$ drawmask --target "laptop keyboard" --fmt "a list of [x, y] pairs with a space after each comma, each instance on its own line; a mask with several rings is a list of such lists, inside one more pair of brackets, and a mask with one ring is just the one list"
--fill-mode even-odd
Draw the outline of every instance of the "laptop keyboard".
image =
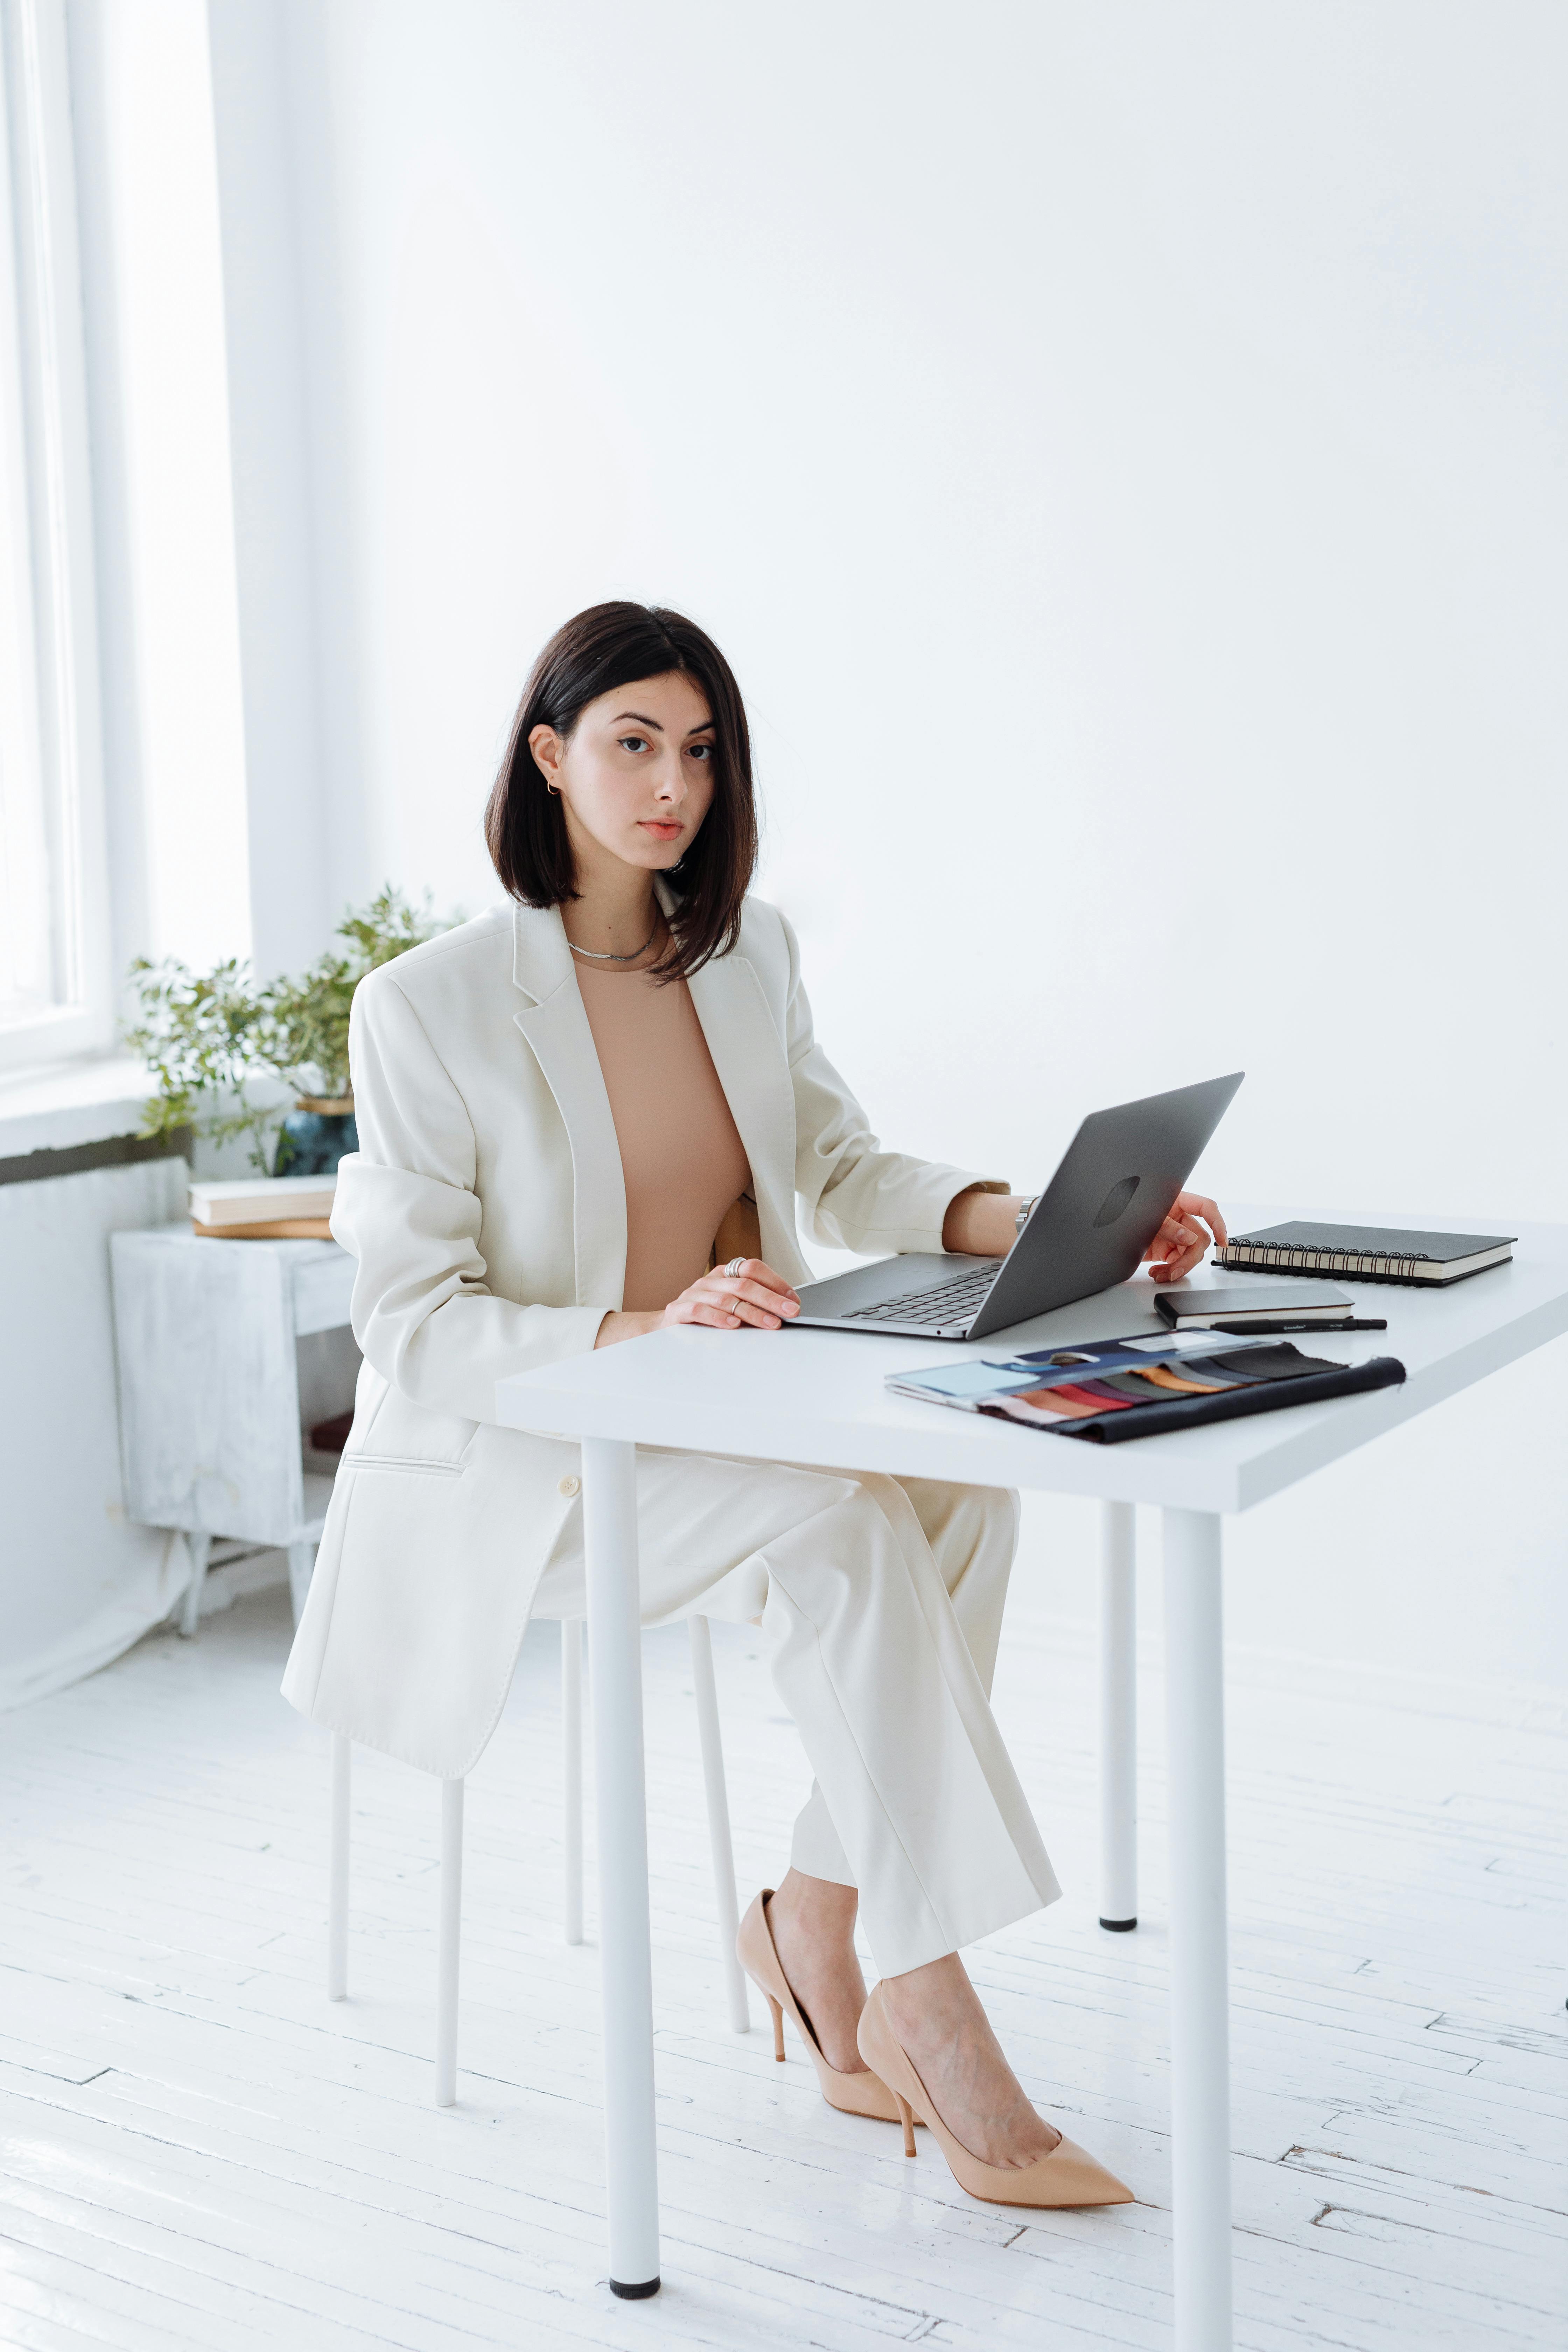
[[1000, 1261], [989, 1262], [974, 1272], [954, 1276], [921, 1293], [881, 1302], [847, 1312], [841, 1319], [879, 1323], [913, 1324], [945, 1329], [950, 1325], [966, 1323], [978, 1310], [994, 1281]]

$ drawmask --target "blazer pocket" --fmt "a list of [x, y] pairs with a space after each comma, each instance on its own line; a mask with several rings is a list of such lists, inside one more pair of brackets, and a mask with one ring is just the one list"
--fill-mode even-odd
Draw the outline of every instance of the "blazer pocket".
[[459, 1471], [466, 1465], [480, 1424], [475, 1420], [429, 1409], [390, 1388], [366, 1429], [353, 1433], [355, 1441], [342, 1457], [359, 1466], [383, 1465], [407, 1470]]
[[342, 1457], [342, 1466], [358, 1471], [377, 1470], [428, 1475], [461, 1477], [465, 1469], [462, 1463], [345, 1450]]

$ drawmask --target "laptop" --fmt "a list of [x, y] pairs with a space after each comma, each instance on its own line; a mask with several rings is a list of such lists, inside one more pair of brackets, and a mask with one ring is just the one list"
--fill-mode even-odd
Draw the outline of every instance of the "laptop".
[[1243, 1079], [1241, 1073], [1103, 1110], [1086, 1118], [1011, 1249], [1000, 1260], [942, 1253], [900, 1255], [799, 1288], [801, 1312], [784, 1328], [825, 1328], [952, 1340], [976, 1339], [1110, 1287], [1131, 1277]]

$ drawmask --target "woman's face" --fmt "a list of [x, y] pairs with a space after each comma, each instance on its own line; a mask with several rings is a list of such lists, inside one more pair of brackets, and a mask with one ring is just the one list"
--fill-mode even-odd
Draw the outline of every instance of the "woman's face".
[[643, 869], [667, 870], [689, 849], [708, 812], [714, 792], [712, 721], [705, 698], [693, 682], [677, 671], [614, 689], [585, 706], [568, 740], [545, 725], [532, 730], [529, 744], [546, 781], [560, 792], [570, 841], [581, 874], [605, 854]]

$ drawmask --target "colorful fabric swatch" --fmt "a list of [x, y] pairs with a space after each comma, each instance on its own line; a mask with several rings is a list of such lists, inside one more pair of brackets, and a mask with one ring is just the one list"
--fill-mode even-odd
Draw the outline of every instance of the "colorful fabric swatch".
[[984, 1413], [1066, 1435], [1110, 1443], [1326, 1398], [1356, 1394], [1404, 1381], [1405, 1369], [1391, 1357], [1351, 1366], [1303, 1355], [1291, 1344], [1270, 1338], [1194, 1333], [1162, 1339], [1133, 1338], [1026, 1353], [999, 1361], [966, 1358], [888, 1377], [889, 1389], [907, 1397]]
[[1151, 1366], [1142, 1376], [1151, 1385], [1156, 1385], [1164, 1391], [1191, 1395], [1211, 1394], [1239, 1384], [1236, 1380], [1223, 1381], [1194, 1380], [1179, 1376], [1166, 1366]]

